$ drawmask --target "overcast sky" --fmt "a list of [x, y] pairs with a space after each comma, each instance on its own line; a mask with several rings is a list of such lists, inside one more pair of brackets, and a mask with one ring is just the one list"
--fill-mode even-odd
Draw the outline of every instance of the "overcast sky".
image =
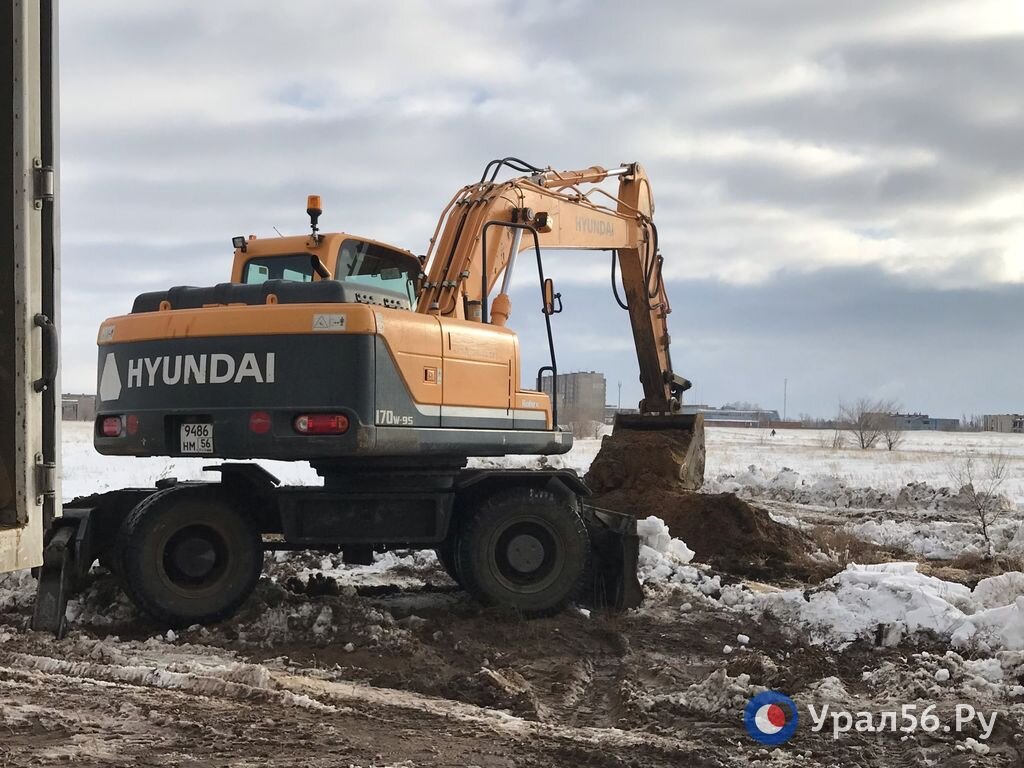
[[[179, 284], [205, 285], [230, 279], [231, 235], [305, 231], [305, 194], [324, 196], [323, 229], [365, 234], [423, 253], [443, 205], [492, 158], [514, 154], [542, 167], [572, 168], [640, 161], [651, 176], [670, 292], [674, 367], [695, 382], [700, 402], [752, 401], [782, 410], [783, 379], [789, 378], [788, 412], [833, 415], [839, 399], [880, 395], [936, 416], [1024, 410], [1024, 5], [1019, 0], [714, 2], [451, 1], [413, 2], [139, 2], [95, 0], [61, 5], [64, 390], [95, 391], [95, 332], [103, 317], [128, 311], [135, 294]], [[607, 254], [548, 255], [567, 305], [555, 324], [561, 370], [601, 370], [608, 376], [610, 402], [621, 380], [624, 406], [641, 397], [628, 322], [610, 297]], [[531, 370], [545, 361], [533, 294], [523, 285], [513, 314]]]

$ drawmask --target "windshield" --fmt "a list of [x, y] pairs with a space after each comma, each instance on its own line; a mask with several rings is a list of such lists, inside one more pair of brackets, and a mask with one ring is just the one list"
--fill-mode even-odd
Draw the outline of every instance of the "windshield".
[[[380, 245], [356, 239], [346, 239], [340, 246], [333, 279], [346, 282], [357, 283], [405, 296], [415, 307], [415, 280], [419, 271], [419, 264], [414, 258], [405, 253]], [[310, 253], [257, 256], [246, 261], [241, 281], [246, 284], [258, 284], [273, 280], [285, 280], [301, 282], [310, 282], [314, 280], [314, 271]]]
[[416, 261], [407, 255], [383, 246], [359, 240], [347, 239], [341, 245], [337, 260], [335, 279], [359, 283], [390, 291], [401, 293], [407, 296], [411, 304], [415, 306], [415, 279], [418, 268]]
[[248, 284], [257, 284], [272, 280], [286, 280], [304, 282], [311, 282], [313, 278], [313, 270], [310, 253], [278, 255], [255, 257], [246, 262], [242, 282]]

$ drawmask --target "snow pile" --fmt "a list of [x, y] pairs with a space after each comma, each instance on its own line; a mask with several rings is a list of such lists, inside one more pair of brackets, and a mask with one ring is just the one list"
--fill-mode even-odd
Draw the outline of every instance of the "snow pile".
[[389, 586], [407, 589], [421, 588], [428, 582], [444, 582], [448, 579], [433, 550], [414, 550], [410, 551], [374, 553], [374, 562], [370, 565], [345, 564], [342, 554], [313, 555], [309, 553], [278, 552], [268, 561], [267, 574], [280, 582], [291, 575], [307, 583], [311, 579], [330, 580], [336, 583], [339, 593], [355, 594], [354, 587], [366, 587]]
[[1024, 574], [1013, 573], [982, 580], [972, 593], [969, 587], [918, 573], [916, 563], [885, 563], [865, 566], [852, 565], [813, 591], [794, 590], [762, 596], [760, 602], [763, 611], [809, 638], [812, 643], [841, 647], [858, 640], [886, 646], [897, 646], [905, 638], [920, 633], [931, 633], [961, 648], [1024, 650]]
[[[925, 482], [909, 482], [895, 493], [870, 487], [852, 487], [840, 477], [825, 475], [807, 479], [795, 470], [785, 467], [773, 474], [754, 465], [750, 465], [745, 471], [734, 473], [722, 473], [704, 483], [704, 491], [710, 493], [731, 492], [749, 498], [763, 498], [797, 504], [835, 508], [876, 509], [894, 510], [899, 509], [927, 510], [935, 512], [962, 512], [972, 508], [971, 498], [964, 490], [954, 491], [947, 487], [935, 487]], [[998, 496], [997, 503], [1005, 510], [1013, 510], [1014, 504], [1004, 496]]]
[[990, 609], [1012, 604], [1016, 599], [1024, 594], [1024, 573], [1018, 572], [1010, 572], [987, 578], [979, 582], [972, 593], [976, 605], [982, 609]]
[[[846, 530], [858, 538], [880, 546], [901, 549], [906, 552], [928, 559], [952, 559], [965, 554], [984, 555], [988, 549], [975, 518], [969, 516], [964, 520], [958, 522], [923, 520], [919, 521], [871, 520], [845, 526]], [[994, 551], [1019, 555], [1024, 554], [1024, 525], [1019, 519], [1011, 518], [990, 525], [989, 534]]]
[[664, 521], [654, 516], [645, 519], [637, 521], [637, 529], [640, 540], [638, 563], [638, 578], [648, 589], [649, 594], [658, 590], [681, 591], [685, 602], [680, 606], [683, 611], [692, 610], [694, 603], [715, 606], [719, 608], [738, 609], [751, 604], [755, 598], [753, 592], [743, 584], [722, 585], [720, 575], [711, 573], [705, 565], [690, 565], [695, 553], [683, 541], [670, 535], [668, 527]]
[[650, 516], [645, 519], [637, 521], [637, 533], [640, 539], [639, 556], [639, 578], [642, 583], [669, 582], [693, 582], [698, 580], [698, 570], [687, 566], [692, 560], [695, 554], [682, 540], [672, 537], [666, 522], [655, 516]]
[[691, 685], [684, 691], [641, 698], [637, 703], [643, 710], [650, 711], [665, 708], [674, 710], [679, 709], [707, 714], [715, 714], [742, 711], [751, 697], [766, 690], [765, 686], [751, 685], [750, 675], [744, 673], [734, 677], [729, 676], [725, 668], [721, 668], [709, 674], [703, 681]]
[[1024, 697], [1024, 686], [1015, 683], [1024, 671], [1024, 651], [1000, 651], [988, 658], [968, 659], [951, 649], [941, 654], [924, 651], [910, 655], [910, 665], [904, 666], [885, 661], [875, 669], [863, 673], [862, 682], [874, 692], [898, 695], [896, 692], [914, 690], [919, 697], [936, 699], [951, 693], [959, 698], [974, 702], [999, 701], [1009, 698], [1019, 700]]
[[31, 609], [34, 603], [36, 587], [36, 581], [31, 575], [31, 570], [23, 570], [0, 575], [0, 614], [18, 612]]
[[852, 698], [840, 678], [833, 676], [829, 676], [811, 684], [800, 694], [799, 699], [804, 702], [838, 704], [842, 705], [850, 702]]

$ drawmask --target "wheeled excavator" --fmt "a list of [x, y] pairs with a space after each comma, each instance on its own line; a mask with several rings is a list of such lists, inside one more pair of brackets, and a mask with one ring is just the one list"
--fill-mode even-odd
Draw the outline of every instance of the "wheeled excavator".
[[[684, 484], [699, 486], [703, 470], [703, 428], [699, 417], [678, 414], [686, 381], [674, 372], [669, 355], [668, 312], [650, 186], [639, 164], [559, 172], [507, 158], [489, 163], [479, 181], [461, 189], [444, 210], [424, 257], [357, 234], [320, 233], [321, 201], [308, 198], [309, 234], [276, 238], [234, 237], [231, 281], [210, 287], [181, 286], [139, 295], [129, 313], [103, 321], [98, 334], [98, 406], [93, 443], [108, 456], [205, 456], [218, 482], [159, 481], [154, 487], [117, 489], [60, 505], [56, 280], [59, 267], [55, 76], [52, 61], [53, 6], [41, 1], [42, 16], [14, 14], [15, 65], [12, 133], [13, 225], [2, 230], [13, 256], [0, 281], [3, 320], [13, 330], [0, 350], [0, 378], [4, 386], [3, 423], [22, 425], [0, 435], [0, 570], [36, 566], [39, 586], [32, 626], [64, 633], [66, 602], [97, 560], [112, 571], [140, 610], [167, 627], [214, 622], [233, 614], [255, 587], [267, 549], [342, 551], [346, 563], [370, 563], [376, 551], [433, 548], [451, 577], [479, 600], [538, 616], [556, 611], [573, 599], [624, 608], [638, 604], [636, 520], [586, 504], [587, 487], [573, 471], [552, 469], [481, 469], [467, 467], [468, 457], [565, 453], [573, 436], [559, 427], [553, 319], [562, 299], [544, 273], [544, 249], [589, 249], [609, 252], [621, 276], [644, 392], [638, 415], [617, 421], [615, 430], [674, 429], [691, 438], [679, 473]], [[535, 270], [551, 361], [524, 387], [519, 338], [508, 326], [512, 276]], [[323, 479], [322, 485], [288, 487], [251, 459], [308, 460]], [[617, 179], [617, 194], [601, 184]]]

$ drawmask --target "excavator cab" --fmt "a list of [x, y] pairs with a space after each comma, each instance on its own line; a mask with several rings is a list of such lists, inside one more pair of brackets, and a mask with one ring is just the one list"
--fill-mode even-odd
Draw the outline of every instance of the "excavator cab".
[[243, 261], [240, 282], [248, 285], [261, 284], [271, 280], [284, 280], [304, 282], [332, 279], [374, 288], [414, 304], [416, 283], [420, 270], [420, 262], [409, 253], [366, 239], [346, 236], [332, 258], [325, 262], [320, 255], [307, 251], [295, 253], [274, 253], [263, 255], [248, 255]]

